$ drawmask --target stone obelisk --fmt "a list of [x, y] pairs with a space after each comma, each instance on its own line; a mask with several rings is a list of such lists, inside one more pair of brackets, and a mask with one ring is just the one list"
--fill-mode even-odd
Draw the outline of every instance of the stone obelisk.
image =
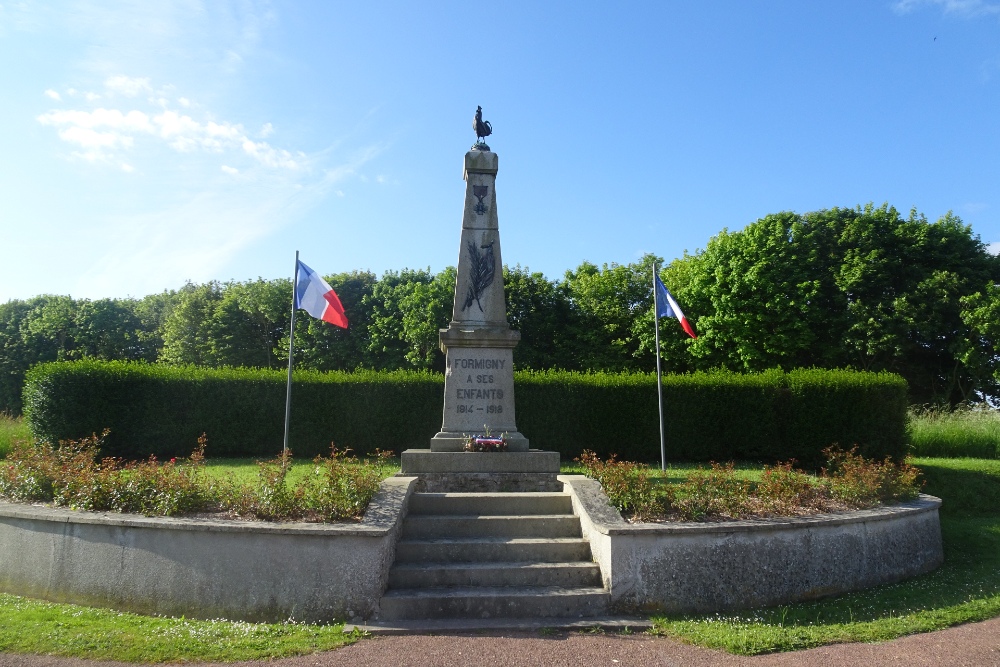
[[[448, 328], [440, 330], [440, 346], [446, 357], [443, 421], [441, 429], [430, 441], [431, 452], [462, 451], [466, 435], [483, 435], [487, 430], [494, 435], [506, 434], [508, 451], [528, 451], [528, 440], [516, 430], [512, 351], [519, 341], [520, 333], [511, 329], [507, 320], [495, 186], [499, 158], [481, 139], [464, 157], [464, 176], [466, 188], [453, 315]], [[477, 122], [482, 127], [481, 114], [477, 113]]]

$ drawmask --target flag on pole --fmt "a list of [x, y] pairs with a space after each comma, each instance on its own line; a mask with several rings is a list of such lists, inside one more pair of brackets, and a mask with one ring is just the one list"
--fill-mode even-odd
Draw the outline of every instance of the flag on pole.
[[675, 317], [680, 323], [685, 332], [692, 338], [697, 338], [696, 334], [674, 298], [666, 288], [658, 276], [654, 274], [655, 284], [655, 288], [657, 292], [657, 300], [656, 317]]
[[348, 328], [348, 322], [342, 305], [337, 295], [327, 282], [318, 274], [302, 262], [297, 260], [298, 266], [295, 291], [294, 306], [303, 309], [315, 318], [322, 320], [343, 328]]

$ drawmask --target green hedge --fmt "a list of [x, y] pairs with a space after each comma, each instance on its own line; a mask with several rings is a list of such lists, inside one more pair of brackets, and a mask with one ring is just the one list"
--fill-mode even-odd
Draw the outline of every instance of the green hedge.
[[[907, 385], [900, 376], [840, 370], [804, 369], [787, 372], [773, 371], [757, 374], [718, 372], [663, 376], [663, 392], [667, 458], [674, 461], [781, 460], [795, 459], [806, 466], [822, 464], [821, 449], [836, 443], [847, 449], [856, 444], [864, 456], [902, 458], [907, 448]], [[565, 457], [574, 458], [585, 447], [602, 454], [617, 453], [622, 460], [658, 461], [660, 456], [656, 385], [655, 374], [628, 374], [547, 372], [519, 374], [516, 378], [518, 427], [537, 447], [559, 450]]]
[[[208, 433], [209, 456], [272, 456], [281, 450], [284, 410], [285, 372], [240, 369], [217, 370], [113, 362], [82, 361], [39, 365], [29, 371], [24, 392], [25, 414], [36, 437], [51, 440], [75, 438], [109, 428], [108, 454], [131, 457], [187, 455], [201, 432]], [[820, 450], [836, 442], [845, 448], [858, 444], [864, 456], [903, 456], [907, 445], [907, 385], [899, 376], [838, 370], [805, 369], [746, 375], [724, 372], [664, 376], [663, 391], [666, 417], [668, 459], [681, 461], [778, 460], [796, 459], [807, 466], [820, 463]], [[349, 373], [295, 373], [290, 444], [297, 457], [326, 453], [331, 443], [363, 453], [381, 449], [425, 448], [441, 424], [443, 377], [428, 372], [361, 372]], [[658, 461], [659, 435], [655, 374], [524, 372], [515, 373], [517, 425], [535, 448], [559, 451], [567, 461], [586, 449], [630, 460]]]
[[[273, 457], [282, 451], [287, 373], [250, 369], [215, 369], [90, 360], [37, 365], [28, 371], [24, 392], [25, 416], [35, 437], [50, 441], [80, 437], [109, 428], [106, 454], [131, 458], [187, 456], [203, 431], [208, 436], [208, 457]], [[331, 442], [363, 454], [378, 448], [396, 450], [428, 446], [429, 438], [441, 427], [442, 376], [412, 371], [338, 373], [303, 372], [294, 373], [290, 447], [297, 458], [329, 453]]]

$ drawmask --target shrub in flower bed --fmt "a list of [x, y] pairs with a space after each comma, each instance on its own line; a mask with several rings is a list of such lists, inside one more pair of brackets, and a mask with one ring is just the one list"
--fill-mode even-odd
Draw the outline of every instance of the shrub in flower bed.
[[602, 461], [592, 450], [584, 450], [580, 457], [576, 459], [586, 470], [589, 476], [599, 481], [612, 503], [621, 511], [628, 514], [637, 520], [658, 516], [663, 513], [662, 494], [658, 493], [646, 467], [631, 461], [619, 461], [613, 453], [606, 461]]
[[223, 485], [217, 490], [219, 508], [239, 518], [267, 520], [298, 520], [328, 522], [350, 519], [360, 519], [385, 476], [384, 469], [393, 452], [377, 451], [373, 460], [360, 461], [347, 450], [339, 451], [333, 446], [329, 457], [319, 456], [312, 460], [313, 473], [293, 487], [286, 480], [292, 464], [290, 452], [270, 461], [259, 462], [258, 482], [254, 485]]
[[203, 436], [189, 459], [179, 462], [176, 458], [163, 463], [152, 457], [146, 461], [124, 463], [116, 458], [97, 458], [105, 434], [72, 441], [63, 441], [57, 447], [47, 443], [17, 442], [0, 466], [0, 496], [19, 502], [45, 502], [80, 510], [136, 513], [153, 516], [170, 516], [202, 510], [210, 502], [210, 493], [203, 479], [204, 449], [206, 443]]
[[351, 519], [360, 519], [383, 478], [386, 460], [392, 453], [378, 451], [374, 462], [363, 461], [333, 448], [330, 457], [316, 456], [312, 475], [292, 487], [286, 479], [291, 466], [291, 453], [260, 464], [257, 483], [241, 484], [210, 480], [204, 473], [204, 455], [207, 439], [203, 434], [190, 458], [162, 462], [153, 457], [141, 462], [126, 462], [110, 457], [98, 458], [105, 433], [74, 441], [61, 441], [57, 447], [47, 443], [17, 443], [0, 466], [0, 497], [17, 502], [42, 502], [80, 510], [136, 513], [151, 516], [171, 516], [208, 513], [224, 518], [329, 522]]
[[759, 482], [738, 477], [733, 462], [725, 464], [711, 463], [709, 468], [699, 467], [690, 473], [682, 483], [660, 484], [645, 466], [618, 460], [613, 456], [604, 462], [591, 451], [585, 451], [578, 460], [590, 476], [600, 481], [612, 504], [634, 521], [703, 521], [786, 516], [867, 508], [916, 498], [922, 487], [919, 470], [908, 463], [896, 463], [890, 458], [880, 461], [863, 458], [855, 448], [845, 452], [836, 447], [824, 449], [827, 464], [816, 477], [794, 468], [794, 461], [764, 466]]

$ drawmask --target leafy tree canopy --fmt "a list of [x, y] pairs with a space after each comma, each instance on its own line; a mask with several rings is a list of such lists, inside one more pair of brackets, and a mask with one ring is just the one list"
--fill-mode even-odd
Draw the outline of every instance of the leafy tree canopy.
[[[813, 367], [888, 370], [906, 377], [914, 402], [955, 402], [1000, 397], [1000, 260], [951, 212], [932, 223], [914, 210], [905, 217], [889, 205], [870, 205], [805, 213], [783, 212], [765, 216], [737, 232], [721, 231], [703, 249], [666, 264], [652, 254], [626, 265], [582, 263], [555, 281], [521, 266], [503, 267], [508, 319], [522, 337], [513, 357], [518, 369], [654, 370], [655, 362], [651, 283], [654, 264], [700, 336], [688, 339], [674, 321], [661, 321], [661, 352], [664, 371], [683, 372], [721, 368], [742, 372]], [[27, 368], [41, 361], [88, 358], [142, 360], [159, 363], [281, 368], [287, 363], [292, 280], [284, 279], [195, 284], [140, 299], [74, 300], [67, 296], [43, 296], [0, 304], [0, 410], [20, 412], [20, 389]], [[320, 370], [387, 369], [444, 370], [437, 332], [450, 321], [456, 278], [454, 267], [439, 271], [403, 269], [378, 276], [360, 270], [326, 277], [343, 302], [351, 325], [344, 330], [307, 317], [297, 318], [295, 352], [296, 367]]]

